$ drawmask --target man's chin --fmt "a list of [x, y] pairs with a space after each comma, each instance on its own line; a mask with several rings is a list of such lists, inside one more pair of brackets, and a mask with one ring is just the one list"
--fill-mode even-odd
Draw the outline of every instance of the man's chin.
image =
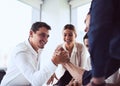
[[39, 47], [42, 49], [45, 47], [43, 46], [44, 47]]
[[38, 47], [42, 49], [45, 47], [43, 46]]

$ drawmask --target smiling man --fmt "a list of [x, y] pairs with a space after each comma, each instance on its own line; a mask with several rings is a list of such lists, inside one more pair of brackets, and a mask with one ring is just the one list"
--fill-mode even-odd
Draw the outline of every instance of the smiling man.
[[43, 22], [35, 22], [32, 26], [29, 33], [29, 38], [25, 41], [17, 45], [14, 50], [9, 60], [9, 62], [6, 74], [3, 79], [1, 85], [2, 86], [42, 86], [43, 83], [53, 74], [55, 70], [57, 65], [69, 61], [68, 54], [66, 51], [63, 51], [53, 55], [52, 59], [47, 62], [46, 60], [46, 64], [43, 66], [45, 67], [40, 68], [40, 64], [41, 62], [40, 57], [42, 50], [47, 42], [48, 42], [49, 32], [50, 29], [51, 31], [51, 27], [47, 24]]

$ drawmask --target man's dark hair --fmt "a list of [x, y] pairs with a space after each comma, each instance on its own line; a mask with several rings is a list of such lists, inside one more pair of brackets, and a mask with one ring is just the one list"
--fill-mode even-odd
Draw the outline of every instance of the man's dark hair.
[[38, 28], [44, 27], [48, 29], [49, 30], [51, 30], [51, 28], [47, 23], [43, 22], [37, 22], [33, 23], [33, 25], [31, 26], [31, 30], [34, 32], [38, 31], [40, 29]]
[[88, 37], [87, 33], [86, 33], [83, 38], [83, 42], [85, 39], [88, 39]]

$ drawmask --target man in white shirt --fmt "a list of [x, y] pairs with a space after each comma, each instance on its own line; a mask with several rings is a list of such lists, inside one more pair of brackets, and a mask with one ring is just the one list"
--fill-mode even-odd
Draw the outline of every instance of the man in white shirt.
[[66, 57], [68, 57], [68, 53], [65, 52], [67, 51], [60, 51], [59, 53], [59, 49], [53, 56], [52, 59], [48, 61], [46, 65], [43, 66], [45, 67], [40, 67], [40, 61], [41, 63], [40, 57], [42, 50], [47, 42], [48, 40], [49, 34], [49, 30], [51, 30], [51, 27], [47, 24], [43, 22], [35, 22], [32, 26], [29, 33], [29, 36], [28, 40], [24, 41], [24, 42], [17, 45], [13, 51], [9, 60], [8, 67], [6, 73], [6, 74], [3, 79], [1, 83], [1, 86], [42, 86], [47, 79], [53, 74], [56, 69], [56, 65], [64, 63], [70, 60]]

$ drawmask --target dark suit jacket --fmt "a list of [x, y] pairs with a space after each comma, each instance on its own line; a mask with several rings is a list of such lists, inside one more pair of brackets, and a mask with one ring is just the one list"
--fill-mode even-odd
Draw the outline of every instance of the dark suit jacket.
[[106, 62], [107, 62], [109, 58], [114, 58], [120, 60], [120, 0], [93, 0], [91, 8], [91, 12], [90, 29], [88, 33], [90, 49], [91, 59], [92, 62], [93, 76], [100, 77], [105, 75]]
[[3, 77], [6, 73], [3, 69], [0, 69], [0, 84], [1, 82], [1, 81]]

